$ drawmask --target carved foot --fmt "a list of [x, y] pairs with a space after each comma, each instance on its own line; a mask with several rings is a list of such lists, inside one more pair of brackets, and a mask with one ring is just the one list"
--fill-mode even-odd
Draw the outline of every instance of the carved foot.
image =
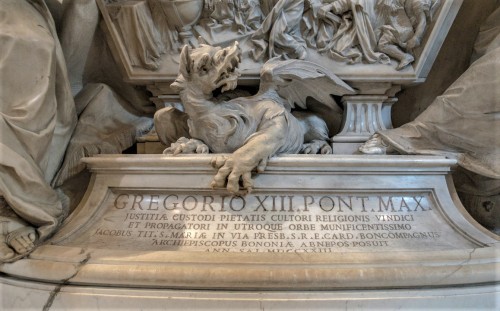
[[22, 258], [31, 252], [35, 247], [38, 237], [35, 229], [19, 219], [3, 217], [0, 224], [3, 234], [0, 235], [0, 262], [10, 262]]
[[302, 148], [301, 153], [306, 154], [319, 154], [317, 153], [326, 154], [332, 154], [332, 148], [328, 142], [323, 140], [313, 140], [309, 143], [305, 143]]
[[209, 150], [208, 146], [201, 141], [196, 139], [189, 139], [184, 137], [180, 137], [175, 143], [172, 143], [170, 147], [166, 148], [163, 152], [163, 154], [169, 154], [174, 155], [181, 154], [190, 154], [194, 153], [201, 154], [208, 154]]
[[409, 65], [414, 61], [414, 57], [413, 56], [409, 54], [405, 54], [404, 58], [401, 60], [396, 69], [397, 71], [401, 70]]
[[395, 151], [392, 147], [384, 142], [382, 138], [379, 134], [374, 134], [371, 138], [362, 145], [358, 149], [361, 153], [366, 154], [377, 155], [381, 155], [389, 153], [394, 153]]
[[[253, 190], [253, 182], [250, 174], [255, 167], [254, 161], [246, 161], [243, 159], [234, 160], [233, 156], [217, 156], [212, 159], [211, 163], [214, 168], [219, 169], [211, 184], [211, 188], [222, 188], [226, 187], [228, 191], [237, 195], [241, 188], [245, 189], [248, 194]], [[257, 172], [263, 172], [267, 164], [267, 159], [262, 159], [257, 166]], [[240, 188], [240, 179], [243, 185]]]

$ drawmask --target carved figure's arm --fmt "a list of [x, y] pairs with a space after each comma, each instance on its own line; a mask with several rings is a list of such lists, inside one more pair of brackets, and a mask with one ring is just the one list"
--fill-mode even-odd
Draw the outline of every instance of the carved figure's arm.
[[427, 19], [426, 15], [424, 11], [420, 11], [418, 12], [417, 21], [418, 21], [416, 29], [414, 30], [414, 34], [412, 38], [407, 42], [407, 49], [409, 50], [414, 48], [420, 46], [423, 36], [427, 27]]

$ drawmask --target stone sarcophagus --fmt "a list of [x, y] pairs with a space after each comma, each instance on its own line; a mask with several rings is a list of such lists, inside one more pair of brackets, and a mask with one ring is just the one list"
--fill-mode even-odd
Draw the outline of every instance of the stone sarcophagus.
[[[247, 309], [257, 302], [271, 308], [291, 302], [305, 308], [355, 303], [377, 308], [377, 301], [384, 300], [386, 304], [422, 308], [478, 303], [492, 305], [491, 294], [496, 291], [494, 283], [498, 278], [494, 271], [498, 268], [498, 238], [480, 226], [469, 216], [456, 197], [449, 173], [455, 161], [443, 157], [389, 156], [290, 155], [272, 159], [266, 171], [255, 178], [255, 188], [251, 194], [231, 195], [227, 191], [210, 189], [209, 185], [214, 173], [209, 155], [189, 155], [174, 157], [159, 155], [140, 155], [130, 156], [111, 155], [83, 159], [93, 175], [86, 195], [79, 206], [49, 243], [38, 248], [28, 258], [1, 267], [3, 273], [27, 280], [61, 284], [53, 306], [71, 305], [73, 295], [93, 296], [78, 303], [90, 307], [100, 304], [128, 307], [138, 304], [161, 309], [166, 301], [190, 308], [202, 301], [205, 308], [222, 297], [233, 305], [240, 302]], [[47, 286], [35, 288], [36, 292], [53, 290]], [[242, 301], [235, 292], [229, 295], [228, 289], [245, 296]], [[467, 291], [460, 291], [455, 286], [466, 286]], [[187, 294], [194, 289], [198, 290], [196, 296]], [[11, 286], [24, 286], [13, 282]]]
[[[441, 140], [439, 153], [430, 149], [436, 140], [423, 141], [424, 152], [410, 152], [376, 131], [391, 128], [391, 109], [401, 88], [425, 80], [462, 1], [451, 0], [96, 0], [103, 18], [101, 26], [125, 80], [134, 85], [147, 86], [158, 109], [155, 119], [157, 139], [168, 145], [163, 154], [157, 154], [80, 156], [90, 174], [90, 182], [75, 209], [46, 237], [37, 236], [31, 224], [6, 233], [3, 249], [14, 249], [12, 241], [33, 238], [27, 251], [0, 263], [1, 281], [9, 308], [19, 301], [51, 309], [85, 308], [142, 309], [275, 309], [389, 308], [495, 307], [498, 296], [500, 238], [477, 223], [467, 212], [457, 194], [451, 173], [459, 167], [479, 174], [480, 183], [494, 175], [494, 160], [486, 148], [453, 154]], [[464, 80], [477, 78], [476, 72], [495, 66], [482, 62]], [[404, 155], [367, 155], [391, 149], [407, 151]], [[430, 138], [450, 138], [445, 131]], [[417, 126], [405, 130], [418, 137]], [[459, 89], [478, 89], [476, 83]], [[422, 122], [426, 135], [431, 130]], [[365, 155], [351, 153], [368, 150]], [[472, 145], [470, 136], [464, 145]]]

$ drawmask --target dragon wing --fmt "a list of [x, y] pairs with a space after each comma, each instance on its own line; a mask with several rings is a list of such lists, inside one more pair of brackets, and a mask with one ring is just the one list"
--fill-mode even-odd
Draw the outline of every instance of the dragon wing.
[[286, 60], [282, 60], [279, 58], [273, 58], [264, 64], [261, 71], [261, 91], [270, 88], [274, 88], [280, 96], [286, 99], [293, 109], [296, 105], [301, 108], [306, 109], [306, 102], [308, 97], [311, 97], [333, 109], [341, 110], [331, 95], [346, 95], [355, 94], [356, 91], [335, 75], [325, 68], [308, 61], [294, 59]]

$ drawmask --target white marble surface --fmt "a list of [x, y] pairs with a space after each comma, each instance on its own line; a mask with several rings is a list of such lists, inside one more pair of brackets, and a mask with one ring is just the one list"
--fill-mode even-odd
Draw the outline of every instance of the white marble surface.
[[236, 310], [382, 310], [386, 311], [399, 310], [495, 310], [500, 304], [500, 286], [491, 284], [482, 286], [388, 290], [359, 290], [287, 292], [237, 291], [202, 291], [117, 288], [61, 286], [14, 280], [7, 278], [0, 278], [1, 305], [3, 310], [94, 310]]
[[[74, 242], [103, 218], [108, 206], [104, 203], [112, 191], [131, 193], [135, 191], [190, 191], [194, 198], [197, 192], [210, 192], [209, 184], [214, 171], [209, 165], [210, 156], [167, 157], [163, 156], [101, 156], [86, 160], [94, 175], [89, 191], [80, 205], [61, 230], [49, 243], [40, 247], [26, 259], [0, 266], [1, 305], [4, 310], [195, 310], [205, 309], [226, 310], [429, 310], [438, 309], [493, 310], [498, 304], [500, 269], [498, 239], [477, 225], [459, 204], [447, 177], [455, 162], [441, 157], [313, 156], [288, 156], [272, 159], [266, 172], [256, 177], [256, 193], [263, 190], [287, 192], [308, 191], [373, 191], [386, 194], [388, 190], [406, 193], [417, 190], [431, 192], [433, 202], [428, 202], [436, 212], [430, 217], [440, 219], [439, 228], [445, 237], [462, 240], [449, 248], [438, 245], [416, 249], [411, 242], [404, 248], [388, 248], [383, 251], [364, 249], [353, 252], [315, 253], [242, 253], [234, 251], [228, 253], [175, 250], [145, 250], [133, 245], [144, 243], [134, 237], [133, 242], [123, 246], [119, 243], [101, 246], [92, 242], [78, 246]], [[415, 223], [427, 223], [424, 218]]]
[[[239, 197], [258, 205], [257, 195], [263, 202], [266, 195], [292, 193], [297, 196], [309, 195], [308, 200], [318, 203], [325, 194], [371, 193], [377, 206], [365, 205], [366, 213], [380, 216], [393, 214], [392, 208], [387, 206], [387, 193], [398, 193], [400, 202], [402, 197], [408, 197], [409, 209], [397, 207], [398, 216], [414, 216], [412, 227], [438, 232], [439, 238], [422, 244], [403, 239], [379, 249], [363, 247], [348, 251], [330, 248], [331, 252], [308, 252], [299, 245], [284, 246], [289, 252], [269, 252], [269, 248], [262, 246], [259, 253], [240, 252], [240, 248], [230, 249], [226, 252], [206, 251], [202, 249], [172, 248], [143, 244], [152, 243], [152, 236], [140, 237], [134, 228], [121, 230], [131, 230], [130, 238], [116, 240], [108, 236], [92, 237], [103, 225], [111, 223], [134, 227], [135, 221], [115, 219], [112, 210], [129, 205], [129, 213], [141, 210], [156, 209], [158, 198], [172, 193], [191, 197], [186, 207], [192, 208], [193, 199], [204, 195], [232, 198], [224, 189], [212, 190], [209, 185], [215, 170], [209, 166], [211, 155], [202, 155], [171, 157], [159, 155], [152, 156], [101, 156], [85, 160], [94, 174], [89, 190], [81, 204], [50, 243], [39, 248], [26, 259], [0, 266], [0, 271], [13, 277], [76, 285], [91, 285], [129, 287], [202, 289], [323, 290], [354, 288], [419, 288], [427, 286], [441, 286], [481, 284], [499, 281], [499, 276], [491, 272], [499, 269], [498, 238], [480, 226], [465, 212], [451, 187], [449, 172], [455, 161], [440, 157], [386, 156], [285, 156], [273, 159], [269, 163], [267, 171], [256, 176], [254, 194]], [[295, 233], [305, 234], [309, 241], [314, 242], [324, 234], [333, 232], [299, 230], [289, 227], [273, 240], [284, 242]], [[135, 196], [126, 205], [123, 197], [114, 204], [114, 193], [132, 194], [139, 192], [150, 195], [149, 201]], [[231, 237], [224, 239], [239, 243], [259, 240], [254, 235], [264, 233], [254, 229], [247, 231], [249, 237]], [[410, 194], [426, 192], [425, 204], [418, 207]], [[307, 214], [304, 205], [297, 204], [289, 215]], [[353, 213], [363, 214], [363, 202], [352, 203]], [[353, 244], [362, 232], [352, 232], [352, 238], [340, 229]], [[175, 240], [186, 241], [198, 240], [193, 230], [191, 238], [185, 236]], [[233, 209], [230, 213], [221, 213], [215, 216], [238, 216], [239, 212]], [[294, 225], [314, 224], [317, 219], [299, 222]], [[321, 205], [315, 204], [319, 216], [324, 216]], [[368, 224], [381, 221], [373, 217], [368, 217]], [[147, 230], [153, 235], [164, 231]], [[334, 210], [340, 215], [340, 203]], [[323, 204], [323, 209], [329, 210], [332, 206]], [[172, 216], [168, 212], [152, 214]], [[233, 227], [237, 221], [225, 221]], [[344, 212], [351, 209], [342, 204]], [[175, 209], [169, 200], [167, 207]], [[290, 226], [290, 222], [284, 221], [283, 226]], [[215, 215], [219, 206], [213, 205]], [[224, 223], [214, 220], [213, 225]], [[233, 233], [246, 232], [234, 229]], [[267, 214], [259, 210], [258, 215]], [[418, 213], [413, 215], [416, 206]]]
[[[442, 0], [441, 8], [430, 24], [429, 29], [423, 39], [422, 46], [417, 49], [415, 65], [400, 71], [395, 70], [397, 62], [393, 61], [391, 65], [375, 64], [361, 64], [351, 65], [335, 61], [318, 53], [318, 52], [310, 48], [306, 59], [320, 64], [335, 72], [341, 79], [349, 81], [378, 82], [392, 82], [396, 84], [410, 84], [424, 81], [435, 60], [444, 40], [459, 9], [462, 4], [463, 0]], [[162, 83], [169, 84], [174, 80], [177, 75], [176, 63], [171, 56], [164, 56], [161, 61], [160, 70], [152, 71], [133, 65], [127, 53], [127, 43], [123, 40], [106, 7], [104, 0], [99, 0], [100, 8], [103, 13], [105, 23], [110, 36], [109, 42], [113, 46], [112, 50], [115, 58], [122, 68], [126, 80], [138, 84], [150, 84], [157, 83], [159, 87]], [[242, 65], [243, 76], [240, 80], [248, 84], [258, 84], [259, 78], [260, 64], [253, 62], [248, 56]], [[239, 39], [243, 43], [249, 39], [243, 37]], [[252, 44], [247, 48], [255, 48]]]

